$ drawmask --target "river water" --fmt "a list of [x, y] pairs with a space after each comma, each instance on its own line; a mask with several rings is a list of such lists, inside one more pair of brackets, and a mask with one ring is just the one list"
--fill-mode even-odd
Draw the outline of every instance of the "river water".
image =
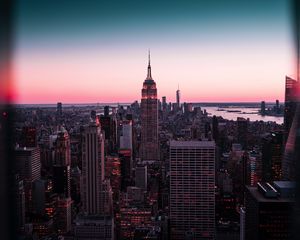
[[[224, 119], [233, 120], [237, 120], [237, 117], [242, 117], [246, 119], [249, 118], [251, 122], [252, 121], [276, 122], [278, 124], [282, 124], [283, 122], [283, 117], [281, 116], [263, 116], [259, 114], [259, 108], [255, 108], [237, 107], [223, 108], [207, 106], [203, 107], [205, 106], [201, 107], [202, 110], [206, 109], [210, 116], [214, 115], [223, 117]], [[218, 111], [218, 109], [223, 109], [223, 111]], [[231, 112], [233, 111], [241, 111], [239, 112]]]

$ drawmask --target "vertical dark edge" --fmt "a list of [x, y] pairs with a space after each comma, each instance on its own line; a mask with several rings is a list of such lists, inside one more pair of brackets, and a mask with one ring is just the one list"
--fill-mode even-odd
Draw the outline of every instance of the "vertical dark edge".
[[[15, 226], [16, 222], [16, 212], [14, 190], [14, 178], [13, 174], [14, 170], [13, 141], [13, 106], [10, 99], [11, 93], [4, 92], [4, 96], [0, 96], [0, 151], [0, 227], [0, 231], [1, 239], [5, 240], [8, 239], [16, 239], [17, 235]], [[11, 81], [12, 75], [11, 71], [12, 61], [11, 63], [13, 46], [13, 25], [14, 21], [13, 16], [13, 8], [14, 0], [0, 0], [0, 81], [7, 82]]]
[[[300, 98], [299, 94], [300, 94], [299, 88], [298, 91], [296, 112], [293, 121], [296, 127], [291, 129], [289, 133], [295, 135], [294, 149], [293, 156], [295, 162], [296, 170], [296, 200], [295, 205], [292, 211], [293, 218], [292, 227], [293, 229], [292, 234], [292, 239], [299, 239], [300, 227], [300, 115], [300, 106], [299, 102]], [[300, 53], [300, 4], [299, 0], [292, 0], [291, 10], [292, 14], [293, 33], [294, 49], [296, 58], [296, 65], [295, 63], [296, 69], [297, 81], [299, 81], [299, 69], [300, 57], [299, 59]], [[294, 130], [296, 132], [290, 132]]]

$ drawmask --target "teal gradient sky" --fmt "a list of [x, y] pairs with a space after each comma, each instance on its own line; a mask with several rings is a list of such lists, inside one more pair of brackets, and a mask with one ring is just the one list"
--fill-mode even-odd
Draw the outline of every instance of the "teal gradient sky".
[[157, 85], [159, 97], [166, 96], [168, 101], [174, 101], [178, 83], [180, 87], [183, 101], [201, 102], [240, 101], [268, 101], [283, 100], [285, 75], [294, 75], [293, 53], [289, 9], [288, 1], [276, 0], [176, 1], [49, 1], [20, 1], [16, 6], [16, 38], [14, 56], [16, 103], [54, 103], [60, 101], [64, 103], [97, 102], [129, 102], [140, 99], [140, 92], [146, 73], [148, 48], [151, 48], [152, 72]]

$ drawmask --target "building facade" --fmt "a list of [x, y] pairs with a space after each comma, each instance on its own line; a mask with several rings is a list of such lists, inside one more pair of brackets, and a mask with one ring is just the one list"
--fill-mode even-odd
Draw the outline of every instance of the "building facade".
[[149, 58], [147, 78], [145, 80], [143, 84], [142, 92], [141, 105], [141, 159], [147, 161], [155, 161], [159, 160], [158, 134], [158, 110], [157, 91], [156, 84], [152, 77], [151, 72], [150, 57], [149, 53]]
[[99, 125], [95, 122], [91, 122], [88, 126], [85, 127], [83, 135], [82, 152], [82, 167], [81, 190], [81, 198], [83, 205], [83, 211], [88, 214], [101, 214], [101, 192], [102, 182], [104, 179], [104, 139]]
[[215, 145], [214, 141], [171, 141], [170, 144], [170, 235], [171, 239], [215, 239]]

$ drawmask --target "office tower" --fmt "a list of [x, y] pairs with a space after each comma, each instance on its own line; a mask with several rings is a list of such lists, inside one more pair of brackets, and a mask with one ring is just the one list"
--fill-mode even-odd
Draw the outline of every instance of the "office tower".
[[32, 182], [38, 179], [40, 179], [41, 173], [40, 174], [41, 168], [40, 157], [40, 153], [38, 148], [29, 148], [23, 147], [25, 148], [16, 148], [15, 150], [16, 162], [16, 167], [19, 174], [21, 180], [24, 180], [24, 182]]
[[214, 115], [212, 119], [212, 135], [215, 142], [218, 142], [219, 133], [218, 122], [218, 118]]
[[262, 101], [261, 104], [261, 110], [260, 111], [262, 115], [265, 115], [266, 110], [265, 101]]
[[59, 198], [57, 202], [56, 215], [56, 217], [55, 222], [58, 233], [67, 233], [71, 231], [71, 226], [72, 222], [71, 215], [71, 210], [72, 202], [71, 198]]
[[215, 239], [215, 145], [214, 141], [171, 141], [170, 144], [170, 235], [171, 239]]
[[120, 134], [120, 149], [128, 149], [132, 150], [132, 121], [130, 120], [122, 120], [120, 123], [121, 127]]
[[145, 191], [147, 191], [147, 165], [137, 165], [135, 171], [135, 186], [140, 188], [144, 190]]
[[180, 107], [180, 92], [179, 87], [178, 85], [178, 90], [176, 92], [176, 100], [177, 108], [179, 111]]
[[36, 129], [35, 127], [25, 126], [22, 129], [20, 145], [20, 147], [37, 147], [37, 134]]
[[119, 151], [119, 155], [121, 166], [121, 189], [124, 190], [131, 184], [132, 170], [132, 151], [129, 149], [120, 149]]
[[56, 120], [58, 124], [61, 124], [62, 120], [62, 103], [60, 102], [57, 103], [56, 116]]
[[100, 122], [101, 128], [104, 132], [105, 142], [105, 151], [109, 154], [110, 154], [116, 151], [117, 143], [117, 120], [115, 114], [109, 115], [109, 107], [107, 106], [105, 106], [104, 111], [104, 117], [102, 114], [100, 117]]
[[166, 96], [163, 96], [162, 99], [162, 110], [165, 111], [167, 110], [167, 105]]
[[147, 76], [143, 84], [141, 103], [141, 159], [147, 161], [155, 161], [159, 160], [158, 137], [158, 117], [157, 94], [156, 82], [152, 79], [151, 71], [150, 58], [150, 52], [149, 55], [148, 71]]
[[36, 180], [40, 179], [41, 175], [41, 170], [40, 153], [38, 148], [29, 148], [23, 147], [25, 148], [16, 148], [15, 151], [16, 170], [19, 175], [21, 181], [22, 180], [23, 180], [25, 193], [25, 197], [26, 211], [30, 211], [32, 207], [32, 183]]
[[74, 202], [75, 204], [79, 204], [80, 202], [80, 187], [81, 171], [77, 165], [76, 167], [72, 168], [71, 171], [70, 178], [71, 194], [71, 198]]
[[119, 192], [121, 188], [121, 165], [120, 158], [117, 156], [106, 156], [105, 169], [105, 177], [109, 179], [110, 179], [110, 183], [112, 188], [113, 194], [114, 203], [116, 203], [118, 200], [119, 196]]
[[63, 197], [63, 196], [67, 198], [70, 197], [70, 171], [71, 157], [70, 142], [70, 138], [68, 132], [62, 127], [53, 135], [52, 147], [53, 151], [52, 179], [53, 185], [53, 191]]
[[71, 196], [70, 177], [70, 166], [68, 165], [65, 166], [61, 165], [54, 165], [52, 169], [52, 173], [53, 191], [62, 197], [64, 197], [63, 196], [67, 198]]
[[81, 200], [83, 204], [83, 211], [89, 214], [101, 214], [101, 186], [104, 179], [104, 141], [103, 136], [101, 132], [100, 126], [94, 122], [91, 122], [89, 125], [85, 126], [83, 134], [82, 151], [82, 168], [81, 191]]
[[54, 152], [53, 165], [65, 166], [71, 164], [71, 157], [70, 142], [70, 138], [68, 133], [63, 127], [59, 127], [61, 128], [57, 131], [53, 140], [53, 148]]
[[286, 143], [288, 136], [292, 123], [293, 119], [295, 115], [296, 108], [297, 102], [297, 93], [299, 86], [299, 85], [298, 81], [295, 80], [287, 76], [286, 75], [285, 88], [285, 101], [284, 120], [284, 131], [285, 129], [284, 138], [284, 142]]
[[110, 216], [90, 216], [78, 215], [75, 221], [74, 234], [74, 240], [85, 240], [90, 239], [113, 240], [115, 239], [114, 234], [114, 219]]
[[281, 132], [273, 132], [263, 138], [262, 141], [262, 177], [263, 181], [270, 181], [281, 180], [282, 174], [282, 167], [283, 149], [283, 133]]
[[247, 149], [247, 145], [248, 131], [248, 120], [247, 120], [244, 118], [238, 117], [237, 120], [237, 140], [242, 146], [244, 150]]
[[245, 217], [245, 240], [255, 239], [272, 240], [293, 239], [291, 229], [293, 222], [292, 210], [295, 202], [295, 184], [287, 181], [276, 181], [272, 184], [265, 182], [258, 183], [257, 187], [251, 187], [247, 186], [245, 206], [246, 210]]
[[284, 180], [292, 180], [292, 181], [296, 179], [296, 170], [295, 145], [295, 141], [297, 133], [297, 129], [299, 128], [299, 119], [296, 117], [299, 116], [300, 112], [295, 112], [300, 110], [296, 107], [299, 102], [299, 82], [293, 79], [286, 76], [285, 95], [285, 99], [284, 122], [284, 156], [282, 162], [282, 174]]

